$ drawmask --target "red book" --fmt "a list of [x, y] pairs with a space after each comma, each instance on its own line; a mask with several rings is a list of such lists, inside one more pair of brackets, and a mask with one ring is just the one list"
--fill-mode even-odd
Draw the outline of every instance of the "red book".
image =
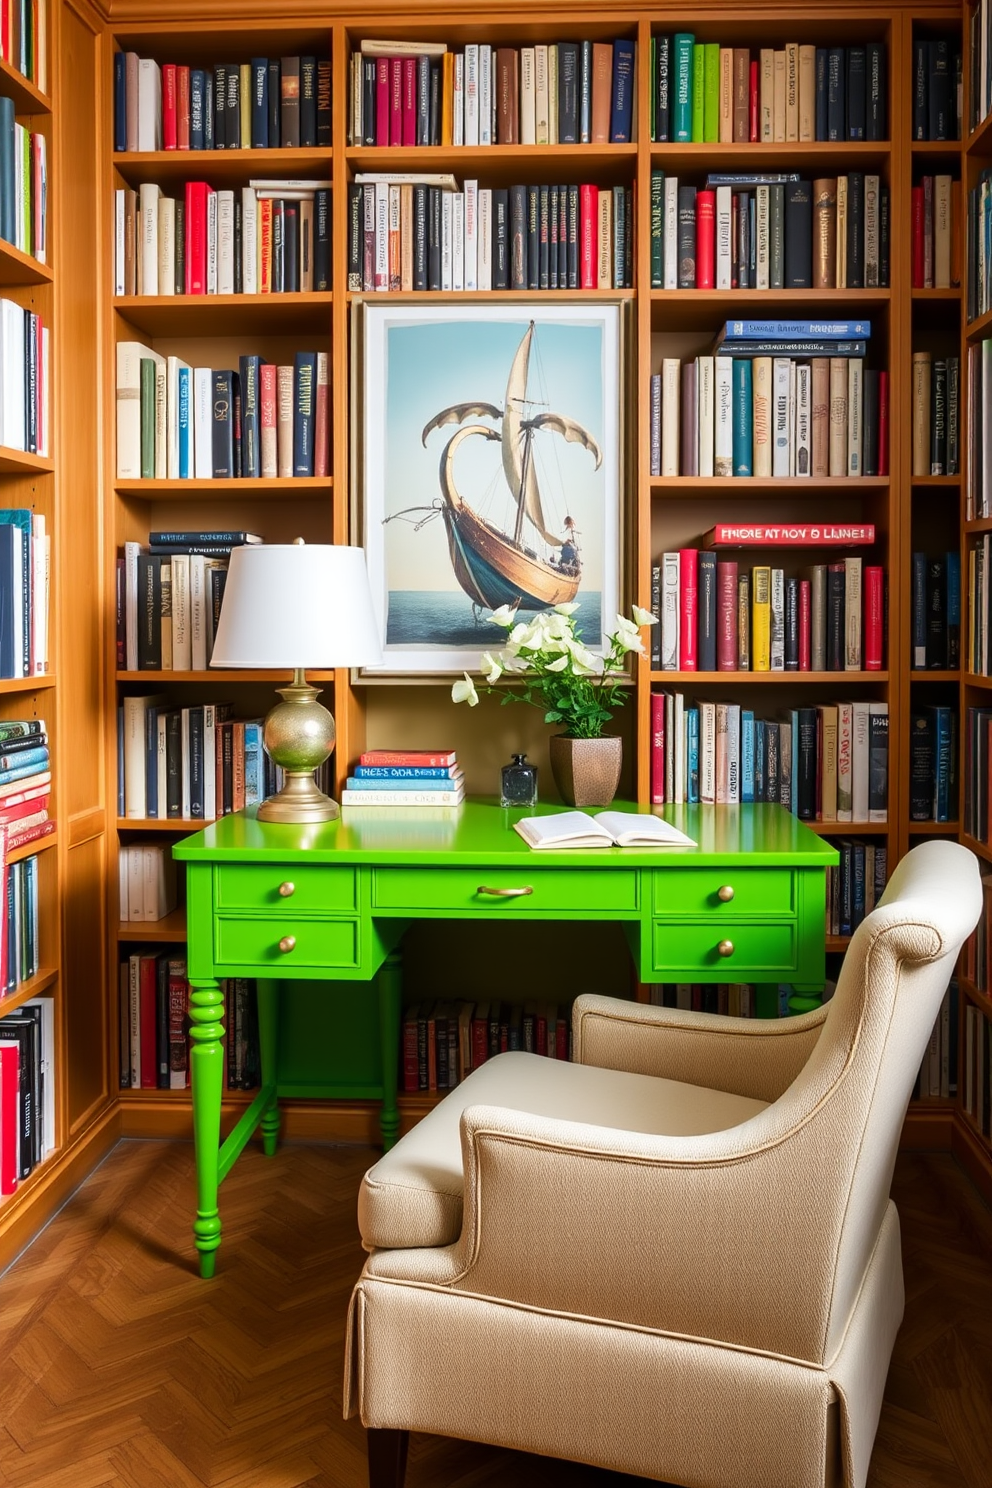
[[207, 183], [200, 181], [190, 181], [185, 184], [185, 288], [186, 294], [207, 294], [207, 202], [212, 189]]
[[47, 819], [21, 829], [15, 828], [7, 832], [6, 840], [7, 850], [12, 851], [27, 844], [52, 834], [56, 831], [57, 824], [55, 820]]
[[140, 1036], [140, 1088], [145, 1089], [157, 1089], [157, 1015], [156, 1004], [157, 982], [157, 954], [142, 954], [140, 961], [139, 1004]]
[[167, 150], [175, 150], [177, 146], [177, 85], [175, 64], [163, 64], [161, 70], [162, 104], [163, 147]]
[[811, 585], [809, 580], [801, 580], [799, 588], [799, 671], [809, 671], [811, 667]]
[[40, 771], [36, 774], [0, 785], [0, 808], [4, 809], [29, 799], [33, 800], [50, 793], [51, 771]]
[[866, 566], [864, 570], [865, 600], [864, 629], [864, 670], [881, 670], [883, 663], [884, 593], [884, 580], [883, 569], [878, 566]]
[[752, 60], [750, 64], [749, 79], [749, 142], [758, 142], [759, 138], [759, 65], [757, 60]]
[[263, 362], [260, 367], [259, 382], [259, 407], [261, 471], [263, 477], [277, 475], [277, 368], [275, 364]]
[[765, 547], [826, 546], [852, 547], [872, 544], [875, 540], [875, 528], [873, 524], [824, 523], [819, 524], [718, 524], [710, 529], [703, 541], [706, 547], [724, 546], [729, 547], [761, 546]]
[[403, 146], [416, 146], [417, 96], [417, 57], [411, 56], [402, 58], [402, 118], [401, 125]]
[[698, 600], [698, 552], [696, 548], [679, 549], [679, 583], [680, 605], [679, 634], [679, 671], [696, 671], [698, 667], [697, 634]]
[[318, 353], [317, 360], [316, 394], [314, 413], [314, 477], [328, 476], [329, 408], [328, 359], [327, 353]]
[[169, 960], [169, 1083], [171, 1089], [185, 1089], [189, 1082], [189, 1043], [186, 1026], [189, 997], [189, 984], [187, 978], [187, 963], [183, 958]]
[[534, 1052], [543, 1055], [547, 1053], [547, 1013], [545, 1004], [539, 1004], [534, 1021]]
[[418, 1025], [419, 1009], [415, 1003], [405, 1011], [403, 1022], [402, 1041], [402, 1089], [406, 1092], [416, 1092], [419, 1088]]
[[739, 193], [733, 192], [731, 199], [731, 288], [735, 289], [739, 287], [739, 266], [738, 255], [739, 229]]
[[599, 228], [598, 189], [596, 185], [584, 184], [579, 187], [580, 209], [580, 289], [598, 289], [598, 234]]
[[445, 767], [455, 764], [456, 754], [455, 750], [431, 752], [427, 751], [407, 751], [373, 750], [362, 753], [359, 762], [364, 766], [379, 766], [398, 765], [432, 767]]
[[878, 405], [879, 419], [878, 472], [879, 476], [889, 476], [889, 388], [887, 371], [883, 370], [879, 372]]
[[388, 142], [389, 146], [398, 146], [403, 143], [402, 126], [403, 58], [389, 59], [389, 109]]
[[658, 692], [651, 692], [651, 745], [650, 768], [651, 801], [653, 805], [665, 804], [665, 694]]
[[717, 671], [737, 671], [737, 607], [738, 565], [736, 561], [720, 561], [717, 565]]
[[18, 1178], [18, 1143], [21, 1124], [20, 1111], [20, 1046], [15, 1040], [0, 1040], [0, 1195], [10, 1195], [16, 1190]]
[[177, 149], [182, 150], [190, 150], [190, 70], [188, 66], [179, 66], [176, 70], [177, 130]]
[[383, 147], [389, 144], [390, 58], [382, 57], [376, 61], [376, 119], [375, 142], [377, 147]]
[[567, 1018], [559, 1013], [556, 1024], [555, 1057], [560, 1060], [568, 1061], [569, 1024]]
[[489, 1003], [479, 1003], [474, 1007], [470, 1030], [471, 1044], [471, 1066], [473, 1070], [481, 1066], [489, 1058], [488, 1040]]
[[700, 289], [715, 289], [715, 190], [699, 189], [696, 194], [696, 273], [695, 288]]
[[40, 797], [21, 801], [16, 805], [10, 806], [5, 802], [0, 803], [0, 827], [8, 825], [14, 825], [25, 817], [36, 815], [39, 811], [47, 810], [49, 805], [49, 795], [47, 788]]
[[922, 288], [924, 284], [924, 263], [925, 259], [924, 228], [925, 211], [924, 200], [924, 191], [922, 185], [911, 187], [911, 226], [912, 230], [911, 247], [911, 288]]

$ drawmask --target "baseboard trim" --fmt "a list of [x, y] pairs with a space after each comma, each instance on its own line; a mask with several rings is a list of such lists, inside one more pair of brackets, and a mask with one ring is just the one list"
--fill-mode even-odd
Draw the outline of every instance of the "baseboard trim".
[[900, 1137], [900, 1150], [950, 1151], [956, 1112], [952, 1105], [941, 1108], [926, 1106], [911, 1107], [907, 1112]]
[[951, 1153], [986, 1201], [992, 1206], [992, 1156], [987, 1145], [975, 1131], [969, 1120], [963, 1112], [957, 1111], [952, 1133]]
[[[380, 1145], [379, 1119], [380, 1103], [371, 1101], [310, 1101], [286, 1099], [280, 1101], [281, 1123], [280, 1136], [287, 1140], [353, 1144], [375, 1146]], [[192, 1108], [189, 1102], [165, 1098], [159, 1100], [143, 1098], [139, 1101], [122, 1102], [120, 1109], [121, 1135], [128, 1137], [180, 1140], [193, 1140]], [[245, 1102], [223, 1104], [220, 1130], [224, 1136], [245, 1109]]]

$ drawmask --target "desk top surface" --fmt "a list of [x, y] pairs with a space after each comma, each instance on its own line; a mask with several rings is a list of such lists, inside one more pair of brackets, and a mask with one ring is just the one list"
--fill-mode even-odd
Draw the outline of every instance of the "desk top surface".
[[[176, 844], [173, 856], [187, 862], [264, 861], [452, 867], [460, 863], [519, 864], [528, 859], [531, 867], [627, 867], [708, 866], [740, 859], [740, 866], [825, 867], [838, 862], [837, 850], [779, 805], [667, 806], [654, 811], [694, 839], [695, 847], [617, 848], [535, 851], [513, 830], [513, 822], [527, 815], [553, 815], [567, 808], [542, 804], [530, 809], [503, 809], [496, 800], [475, 798], [455, 807], [343, 807], [340, 820], [317, 824], [259, 823], [255, 807], [227, 816]], [[637, 811], [633, 802], [614, 802], [611, 810]]]

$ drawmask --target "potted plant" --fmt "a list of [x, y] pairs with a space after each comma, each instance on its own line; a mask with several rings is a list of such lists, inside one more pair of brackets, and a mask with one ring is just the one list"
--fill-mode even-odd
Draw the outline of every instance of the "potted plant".
[[[484, 675], [481, 691], [501, 691], [503, 703], [524, 702], [543, 709], [545, 722], [561, 730], [551, 738], [551, 767], [561, 796], [570, 805], [608, 805], [616, 793], [622, 761], [622, 739], [603, 734], [604, 727], [627, 698], [624, 669], [629, 653], [645, 654], [640, 631], [657, 623], [656, 617], [635, 605], [630, 618], [617, 614], [617, 628], [608, 638], [610, 647], [603, 657], [592, 653], [576, 632], [574, 616], [579, 605], [567, 602], [519, 621], [517, 610], [504, 604], [491, 615], [491, 621], [508, 632], [504, 647], [496, 653], [485, 652], [481, 658]], [[467, 672], [452, 688], [452, 700], [476, 706], [479, 690]]]

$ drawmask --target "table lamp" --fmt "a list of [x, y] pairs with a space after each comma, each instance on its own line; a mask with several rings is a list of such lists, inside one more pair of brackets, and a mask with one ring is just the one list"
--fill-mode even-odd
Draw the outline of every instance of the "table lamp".
[[253, 545], [233, 548], [210, 665], [218, 668], [293, 669], [293, 684], [277, 689], [284, 701], [267, 714], [262, 732], [265, 752], [285, 772], [284, 788], [258, 805], [258, 820], [296, 823], [325, 821], [338, 817], [339, 805], [317, 787], [312, 774], [330, 756], [336, 739], [333, 715], [316, 700], [321, 690], [306, 683], [305, 669], [375, 664], [382, 660], [363, 549], [348, 546], [308, 545], [301, 539], [290, 545]]

